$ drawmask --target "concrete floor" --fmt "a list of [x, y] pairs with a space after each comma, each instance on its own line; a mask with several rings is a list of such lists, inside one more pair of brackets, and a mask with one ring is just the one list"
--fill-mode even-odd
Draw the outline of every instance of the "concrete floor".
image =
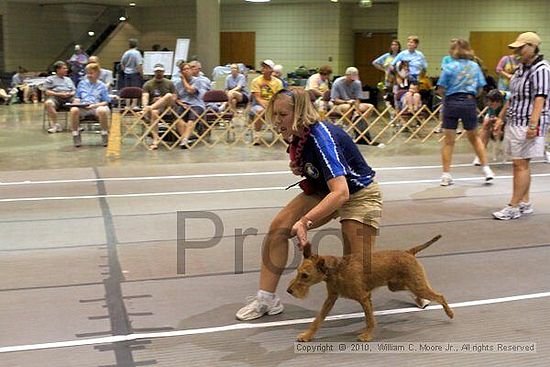
[[[550, 358], [548, 323], [550, 220], [550, 164], [533, 163], [532, 199], [536, 213], [507, 223], [492, 220], [490, 213], [506, 204], [511, 191], [510, 164], [493, 164], [497, 177], [493, 185], [484, 185], [478, 168], [468, 165], [472, 157], [466, 142], [460, 142], [455, 159], [455, 186], [439, 187], [438, 144], [390, 145], [383, 149], [360, 146], [368, 161], [377, 171], [385, 199], [382, 228], [376, 248], [407, 248], [441, 233], [444, 238], [419, 255], [434, 288], [444, 294], [455, 311], [456, 318], [450, 321], [437, 306], [416, 313], [407, 294], [379, 290], [372, 297], [378, 321], [375, 342], [529, 342], [537, 344], [537, 354], [434, 354], [295, 354], [294, 341], [320, 307], [326, 291], [317, 285], [306, 300], [293, 299], [282, 291], [294, 272], [285, 273], [280, 293], [286, 312], [244, 325], [235, 320], [234, 313], [257, 288], [261, 242], [271, 218], [297, 191], [283, 189], [297, 180], [287, 171], [288, 163], [283, 147], [273, 149], [223, 146], [185, 151], [149, 151], [124, 147], [120, 160], [105, 159], [103, 147], [89, 145], [76, 151], [67, 132], [50, 136], [41, 131], [41, 105], [18, 105], [0, 108], [1, 147], [0, 164], [0, 366], [323, 366], [338, 365], [541, 366]], [[324, 323], [315, 340], [324, 342], [353, 342], [363, 326], [359, 304], [340, 299], [331, 314], [344, 317]], [[183, 253], [176, 250], [181, 219], [197, 212], [218, 218], [224, 228], [205, 219], [187, 219], [186, 240], [215, 240], [209, 247], [185, 250], [185, 274], [180, 274]], [[333, 234], [339, 227], [332, 222], [323, 229], [320, 252], [339, 255], [342, 246]], [[241, 256], [236, 232], [256, 233], [243, 239]], [[93, 142], [100, 139], [90, 133], [83, 140]], [[290, 268], [300, 256], [291, 252]]]

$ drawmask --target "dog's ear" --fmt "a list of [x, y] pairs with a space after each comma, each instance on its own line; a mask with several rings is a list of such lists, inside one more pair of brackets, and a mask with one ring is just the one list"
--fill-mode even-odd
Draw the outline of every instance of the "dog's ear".
[[311, 249], [311, 244], [307, 243], [303, 248], [303, 253], [304, 259], [306, 259], [310, 258], [312, 254]]
[[323, 257], [319, 257], [316, 263], [317, 270], [321, 273], [323, 274], [327, 274], [328, 270], [328, 268], [325, 260]]

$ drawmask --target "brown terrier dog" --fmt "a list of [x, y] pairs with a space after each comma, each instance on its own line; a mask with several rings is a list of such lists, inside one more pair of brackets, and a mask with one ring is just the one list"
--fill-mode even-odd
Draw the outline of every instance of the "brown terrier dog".
[[352, 255], [341, 257], [312, 255], [310, 244], [304, 248], [304, 260], [297, 270], [297, 274], [288, 287], [287, 292], [297, 298], [301, 299], [306, 297], [311, 286], [322, 281], [326, 281], [327, 297], [321, 310], [308, 330], [298, 335], [298, 341], [310, 341], [340, 296], [358, 301], [362, 306], [365, 314], [367, 327], [363, 333], [359, 335], [358, 340], [366, 342], [372, 340], [375, 322], [371, 298], [371, 292], [376, 288], [386, 285], [391, 291], [410, 290], [418, 299], [426, 299], [438, 302], [442, 305], [448, 317], [453, 318], [454, 314], [443, 296], [432, 290], [427, 280], [424, 268], [415, 258], [415, 254], [426, 248], [439, 239], [442, 235], [438, 235], [426, 243], [412, 248], [406, 251], [392, 250], [373, 252], [371, 259], [366, 259], [365, 264], [356, 256]]

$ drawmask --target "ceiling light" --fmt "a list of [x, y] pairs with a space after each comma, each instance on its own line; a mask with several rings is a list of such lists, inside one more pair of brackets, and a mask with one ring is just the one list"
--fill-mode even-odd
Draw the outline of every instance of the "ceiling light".
[[366, 8], [368, 7], [372, 7], [373, 3], [372, 5], [372, 0], [360, 0], [359, 2], [359, 6], [362, 7]]
[[135, 2], [131, 2], [130, 1], [129, 6], [134, 7], [136, 6], [136, 3]]
[[331, 0], [331, 2], [336, 3], [340, 0]]
[[247, 2], [258, 3], [262, 3], [269, 2], [272, 0], [244, 0]]
[[124, 16], [120, 16], [119, 19], [119, 21], [126, 21], [127, 18]]
[[95, 32], [93, 31], [88, 31], [88, 35], [91, 37], [93, 37], [95, 34]]

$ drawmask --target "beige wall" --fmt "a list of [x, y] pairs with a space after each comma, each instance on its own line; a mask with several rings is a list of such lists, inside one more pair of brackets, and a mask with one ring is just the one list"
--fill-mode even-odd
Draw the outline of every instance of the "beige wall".
[[398, 4], [394, 3], [383, 3], [381, 4], [374, 4], [374, 6], [370, 8], [360, 8], [354, 5], [347, 5], [351, 8], [352, 30], [369, 31], [397, 31], [398, 27]]
[[420, 39], [419, 49], [425, 54], [429, 65], [428, 70], [430, 75], [439, 75], [441, 58], [448, 53], [449, 42], [451, 38], [458, 37], [468, 39], [470, 31], [536, 31], [541, 36], [543, 43], [541, 47], [542, 52], [550, 53], [550, 0], [488, 0], [482, 1], [460, 0], [447, 1], [435, 0], [401, 0], [399, 4], [399, 38], [404, 45], [408, 34], [416, 34]]

